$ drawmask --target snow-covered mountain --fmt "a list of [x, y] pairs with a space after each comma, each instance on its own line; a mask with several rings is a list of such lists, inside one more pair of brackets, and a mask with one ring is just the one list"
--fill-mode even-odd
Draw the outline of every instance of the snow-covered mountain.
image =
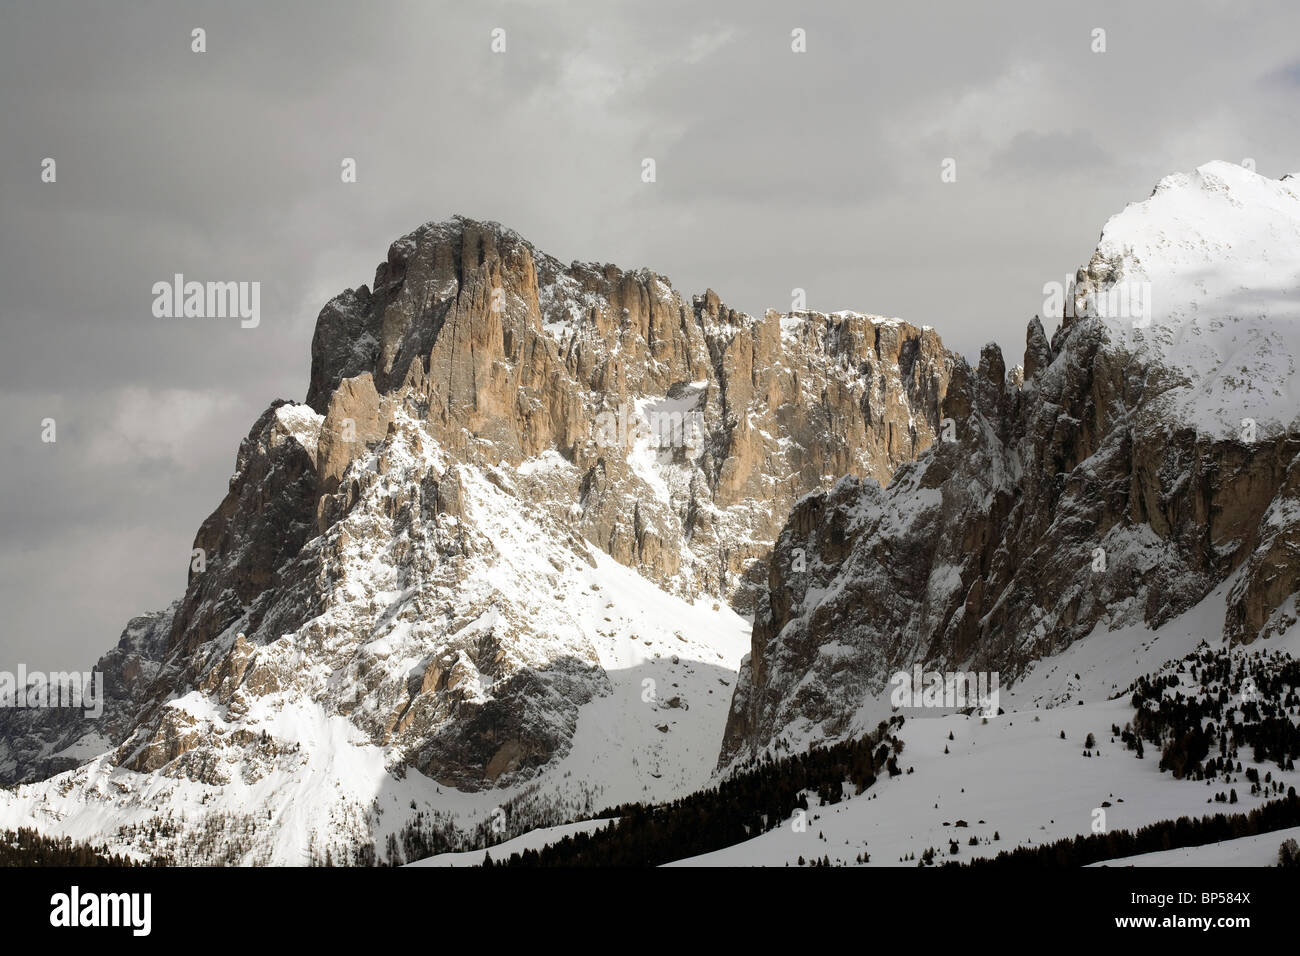
[[721, 764], [762, 752], [778, 740], [796, 746], [865, 731], [891, 711], [885, 685], [896, 671], [998, 671], [1004, 686], [1038, 662], [1092, 635], [1136, 625], [1157, 629], [1226, 587], [1222, 611], [1207, 639], [1243, 643], [1276, 637], [1294, 628], [1300, 571], [1300, 410], [1294, 377], [1300, 334], [1300, 180], [1272, 181], [1240, 167], [1218, 162], [1163, 180], [1150, 198], [1111, 218], [1049, 344], [1037, 317], [1029, 325], [1022, 372], [1009, 376], [998, 346], [985, 346], [977, 368], [955, 367], [942, 405], [954, 434], [896, 472], [890, 485], [851, 476], [798, 502], [778, 542], [729, 720]]
[[772, 541], [797, 497], [852, 473], [882, 480], [933, 442], [953, 357], [930, 329], [857, 313], [739, 315], [709, 292], [686, 303], [660, 275], [591, 264], [564, 266], [502, 227], [459, 219], [425, 226], [393, 244], [373, 283], [335, 297], [318, 318], [307, 403], [275, 402], [242, 442], [227, 497], [199, 529], [193, 546], [205, 556], [178, 605], [130, 628], [104, 668], [125, 657], [139, 677], [117, 689], [108, 722], [18, 711], [5, 727], [4, 776], [12, 782], [56, 777], [0, 795], [0, 826], [25, 824], [184, 862], [297, 862], [326, 859], [405, 859], [485, 833], [512, 834], [620, 802], [662, 800], [703, 786], [713, 770], [752, 607]]
[[[394, 243], [371, 284], [333, 298], [318, 317], [306, 403], [274, 402], [242, 442], [227, 496], [194, 538], [206, 561], [172, 609], [134, 620], [101, 663], [110, 699], [101, 722], [53, 711], [14, 711], [0, 718], [0, 797], [0, 828], [26, 826], [183, 862], [479, 862], [485, 841], [531, 851], [596, 826], [574, 820], [601, 808], [682, 798], [761, 757], [866, 734], [892, 714], [887, 681], [896, 671], [997, 671], [1003, 716], [909, 719], [868, 770], [907, 758], [862, 794], [819, 810], [806, 830], [782, 826], [692, 862], [794, 863], [800, 856], [915, 864], [913, 854], [975, 837], [967, 856], [1087, 832], [1100, 805], [1124, 828], [1199, 810], [1209, 793], [1134, 757], [1107, 732], [1139, 719], [1129, 695], [1152, 673], [1180, 707], [1185, 691], [1226, 710], [1248, 667], [1281, 674], [1300, 641], [1300, 408], [1291, 375], [1300, 347], [1300, 184], [1214, 163], [1173, 178], [1111, 220], [1068, 297], [1051, 342], [1035, 317], [1017, 369], [989, 344], [974, 367], [945, 350], [934, 330], [857, 312], [740, 315], [710, 292], [686, 301], [655, 273], [553, 260], [505, 228], [461, 219], [427, 225]], [[1241, 794], [1248, 808], [1300, 780], [1282, 759], [1270, 780]], [[1296, 718], [1295, 687], [1253, 722]], [[1206, 782], [1238, 785], [1237, 770], [1217, 767]], [[1235, 665], [1190, 658], [1223, 650]]]
[[1211, 162], [1190, 173], [1163, 178], [1147, 201], [1131, 204], [1107, 223], [1091, 260], [1078, 276], [1074, 304], [1079, 315], [1098, 316], [1112, 343], [1163, 379], [1146, 385], [1146, 402], [1159, 404], [1159, 412], [1173, 422], [1194, 426], [1198, 433], [1219, 438], [1239, 436], [1244, 418], [1256, 421], [1266, 437], [1276, 437], [1300, 416], [1300, 183], [1294, 176], [1275, 181], [1228, 162]]

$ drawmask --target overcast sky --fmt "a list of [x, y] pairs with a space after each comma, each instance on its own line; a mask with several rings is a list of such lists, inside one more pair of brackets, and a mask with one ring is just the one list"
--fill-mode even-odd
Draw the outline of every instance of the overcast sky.
[[[428, 220], [460, 214], [503, 222], [561, 260], [594, 260], [660, 271], [686, 296], [710, 287], [741, 310], [789, 309], [793, 287], [805, 288], [810, 309], [880, 312], [936, 327], [950, 346], [972, 357], [991, 339], [1018, 363], [1027, 320], [1043, 307], [1043, 286], [1085, 263], [1108, 216], [1149, 194], [1161, 176], [1215, 159], [1252, 160], [1270, 177], [1300, 169], [1300, 9], [1293, 2], [1049, 3], [677, 3], [64, 3], [0, 1], [0, 521], [0, 668], [84, 668], [115, 641], [127, 619], [181, 595], [194, 531], [223, 496], [240, 439], [273, 398], [304, 398], [314, 319], [335, 292], [369, 282], [390, 241]], [[242, 330], [237, 320], [154, 318], [152, 284], [180, 272], [191, 278], [262, 282], [261, 326]], [[357, 159], [358, 183], [341, 183], [342, 158]], [[640, 181], [644, 157], [656, 159], [657, 183]], [[57, 420], [57, 442], [41, 442], [42, 419]], [[193, 28], [206, 29], [207, 53], [191, 52]], [[44, 158], [56, 159], [57, 182], [40, 181]], [[956, 159], [957, 182], [940, 181], [944, 159]], [[806, 54], [791, 51], [793, 29], [806, 30]], [[505, 29], [506, 52], [491, 52], [492, 29]], [[1093, 53], [1093, 29], [1105, 29], [1106, 52]]]

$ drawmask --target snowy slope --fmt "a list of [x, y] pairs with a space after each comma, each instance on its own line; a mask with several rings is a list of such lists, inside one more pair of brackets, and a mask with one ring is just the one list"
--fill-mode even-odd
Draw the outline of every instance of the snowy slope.
[[[1223, 587], [1202, 604], [1156, 631], [1135, 627], [1096, 632], [1058, 656], [1042, 660], [1010, 691], [1002, 690], [1003, 716], [985, 722], [961, 715], [930, 718], [909, 717], [899, 734], [906, 744], [898, 764], [914, 772], [878, 782], [863, 794], [836, 805], [818, 806], [810, 796], [807, 830], [797, 833], [791, 823], [733, 847], [673, 864], [716, 866], [783, 866], [828, 855], [833, 864], [855, 865], [859, 853], [870, 853], [869, 866], [913, 866], [927, 848], [936, 848], [936, 861], [964, 860], [1092, 832], [1094, 810], [1104, 809], [1109, 829], [1131, 829], [1184, 815], [1196, 817], [1225, 811], [1224, 805], [1206, 801], [1221, 786], [1176, 779], [1158, 770], [1158, 751], [1139, 760], [1110, 734], [1113, 723], [1123, 727], [1134, 715], [1128, 698], [1105, 700], [1165, 660], [1181, 658], [1203, 640], [1208, 625], [1222, 618]], [[1300, 655], [1300, 626], [1281, 639], [1266, 641], [1267, 648]], [[1241, 801], [1231, 811], [1244, 813], [1266, 801], [1238, 784]], [[1300, 772], [1283, 773], [1271, 766], [1275, 779], [1300, 790]], [[1093, 732], [1099, 744], [1093, 757], [1083, 757], [1083, 742]], [[949, 852], [950, 839], [960, 844], [955, 858]]]
[[[525, 606], [548, 641], [570, 629], [593, 648], [611, 689], [582, 708], [570, 750], [548, 773], [558, 796], [593, 810], [627, 801], [665, 799], [704, 786], [713, 769], [735, 675], [748, 643], [749, 623], [724, 603], [711, 599], [693, 604], [665, 591], [597, 549], [579, 543], [579, 552], [554, 544], [554, 536], [495, 485], [464, 468], [465, 485], [472, 490], [472, 523], [497, 544], [498, 558], [482, 572], [493, 588]], [[545, 584], [544, 592], [527, 601], [536, 581]], [[548, 601], [557, 592], [563, 599]]]

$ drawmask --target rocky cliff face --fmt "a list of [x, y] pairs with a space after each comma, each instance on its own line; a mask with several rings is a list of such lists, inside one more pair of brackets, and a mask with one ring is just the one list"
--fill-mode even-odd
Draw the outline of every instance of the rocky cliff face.
[[[919, 663], [927, 670], [997, 670], [1005, 687], [1031, 661], [1059, 651], [1095, 629], [1140, 621], [1154, 629], [1195, 604], [1222, 582], [1231, 581], [1228, 613], [1219, 638], [1246, 643], [1285, 629], [1296, 621], [1298, 505], [1293, 367], [1300, 307], [1300, 199], [1293, 180], [1275, 182], [1218, 162], [1163, 182], [1151, 199], [1112, 219], [1090, 264], [1081, 271], [1062, 325], [1049, 344], [1038, 319], [1029, 324], [1022, 373], [1009, 377], [997, 346], [984, 347], [977, 368], [954, 368], [942, 408], [954, 431], [913, 463], [902, 465], [890, 486], [852, 477], [799, 501], [778, 541], [728, 722], [720, 764], [758, 752], [777, 739], [836, 738], [875, 718], [889, 675]], [[1139, 307], [1122, 316], [1111, 306], [1122, 298]]]
[[[680, 594], [723, 594], [743, 608], [753, 601], [749, 582], [795, 497], [847, 473], [883, 479], [931, 443], [952, 359], [932, 330], [850, 313], [748, 316], [729, 310], [712, 291], [686, 303], [662, 276], [591, 264], [564, 266], [501, 227], [457, 220], [428, 226], [394, 243], [375, 277], [373, 292], [363, 287], [333, 299], [317, 321], [308, 404], [325, 418], [320, 445], [320, 491], [333, 493], [351, 460], [382, 438], [396, 408], [405, 407], [453, 459], [516, 467], [549, 452], [559, 455], [558, 488], [536, 502], [615, 559]], [[337, 515], [325, 503], [319, 516], [320, 531]], [[343, 438], [343, 422], [355, 424], [355, 441]]]
[[[367, 801], [402, 791], [406, 771], [467, 792], [496, 787], [572, 812], [585, 801], [659, 798], [702, 783], [714, 760], [735, 661], [729, 641], [760, 592], [771, 544], [796, 498], [850, 473], [882, 480], [933, 442], [954, 359], [931, 330], [857, 313], [748, 316], [727, 308], [712, 291], [687, 302], [659, 275], [591, 264], [563, 265], [500, 226], [459, 219], [423, 227], [393, 244], [373, 283], [335, 297], [317, 320], [307, 404], [275, 402], [242, 442], [228, 494], [194, 538], [204, 557], [178, 606], [152, 624], [149, 662], [93, 760], [60, 787], [100, 803], [108, 780], [128, 788], [139, 825], [156, 826], [143, 799], [258, 808], [239, 824], [253, 830], [244, 859], [302, 859], [302, 832], [326, 833], [340, 815], [379, 813]], [[582, 734], [599, 739], [597, 765], [556, 773], [552, 784], [529, 784], [543, 767], [555, 768]], [[46, 743], [13, 751], [6, 779], [28, 779], [53, 770]], [[365, 765], [335, 798], [306, 782], [335, 780], [344, 750]], [[61, 813], [74, 820], [84, 810], [72, 797]], [[376, 816], [368, 816], [357, 839], [373, 835]]]

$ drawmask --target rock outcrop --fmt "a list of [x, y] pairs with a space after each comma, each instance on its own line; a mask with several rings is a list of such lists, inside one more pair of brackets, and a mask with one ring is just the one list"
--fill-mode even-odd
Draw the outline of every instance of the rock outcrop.
[[350, 290], [330, 301], [318, 320], [307, 403], [326, 417], [320, 445], [321, 492], [332, 493], [349, 461], [381, 439], [394, 408], [405, 405], [452, 458], [517, 466], [552, 451], [567, 465], [561, 486], [537, 502], [616, 559], [679, 594], [722, 594], [743, 608], [750, 606], [763, 557], [796, 497], [846, 474], [870, 475], [882, 481], [932, 442], [952, 360], [934, 332], [896, 321], [849, 313], [745, 316], [730, 309], [711, 291], [686, 303], [661, 275], [592, 264], [563, 265], [501, 227], [458, 220], [429, 225], [393, 244], [370, 289]]

